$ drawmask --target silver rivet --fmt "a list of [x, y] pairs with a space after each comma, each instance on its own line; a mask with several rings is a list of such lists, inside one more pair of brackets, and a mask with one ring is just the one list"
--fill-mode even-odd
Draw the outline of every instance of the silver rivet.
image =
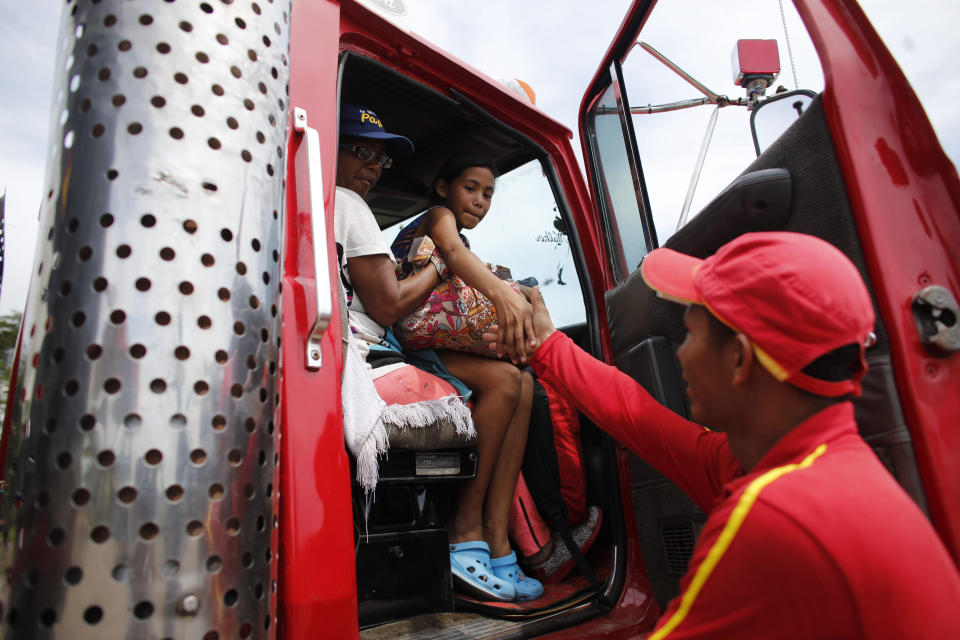
[[200, 601], [199, 597], [193, 594], [188, 594], [181, 599], [177, 606], [177, 611], [180, 616], [189, 616], [194, 615], [199, 611], [200, 605]]
[[311, 352], [311, 358], [315, 360], [320, 358], [320, 354], [319, 350], [314, 350], [312, 351]]

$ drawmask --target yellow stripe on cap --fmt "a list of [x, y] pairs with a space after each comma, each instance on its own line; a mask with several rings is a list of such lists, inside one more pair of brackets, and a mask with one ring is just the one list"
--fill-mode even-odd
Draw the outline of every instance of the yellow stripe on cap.
[[709, 312], [718, 320], [729, 328], [736, 333], [743, 333], [739, 328], [714, 309], [708, 302], [704, 301], [704, 305]]
[[730, 546], [762, 490], [781, 477], [793, 471], [809, 467], [827, 450], [827, 445], [822, 443], [799, 463], [785, 465], [768, 471], [749, 484], [737, 503], [720, 534], [704, 560], [699, 566], [689, 586], [682, 596], [681, 602], [677, 610], [666, 623], [647, 639], [650, 640], [661, 640], [680, 625], [689, 613], [708, 579]]
[[769, 372], [780, 382], [787, 381], [790, 375], [780, 364], [751, 340], [751, 345], [758, 360], [764, 367]]
[[787, 381], [790, 376], [788, 372], [771, 356], [762, 349], [746, 334], [736, 326], [725, 318], [706, 302], [704, 303], [706, 308], [720, 321], [734, 331], [742, 334], [746, 336], [758, 360], [765, 369], [777, 380], [781, 382]]
[[[683, 305], [687, 305], [696, 304], [702, 305], [702, 302], [689, 300], [660, 291], [651, 286], [651, 287], [657, 293], [657, 297], [673, 302]], [[648, 282], [648, 286], [650, 286]]]

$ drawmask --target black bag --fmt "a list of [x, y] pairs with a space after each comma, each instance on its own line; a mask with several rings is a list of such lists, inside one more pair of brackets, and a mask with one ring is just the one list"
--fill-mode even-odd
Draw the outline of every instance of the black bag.
[[560, 474], [554, 438], [554, 431], [548, 395], [545, 389], [538, 381], [534, 380], [533, 402], [527, 444], [522, 465], [522, 472], [529, 491], [541, 516], [551, 529], [556, 532], [567, 548], [581, 572], [590, 583], [592, 588], [599, 592], [600, 586], [596, 576], [589, 564], [572, 538], [567, 522], [569, 518], [569, 511], [561, 493]]

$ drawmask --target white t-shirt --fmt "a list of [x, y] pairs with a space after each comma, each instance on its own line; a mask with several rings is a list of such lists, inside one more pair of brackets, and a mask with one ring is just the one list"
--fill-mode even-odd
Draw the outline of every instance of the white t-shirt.
[[388, 244], [382, 233], [370, 208], [360, 196], [353, 191], [337, 186], [335, 197], [334, 230], [339, 257], [343, 284], [346, 295], [350, 327], [355, 336], [367, 342], [378, 343], [385, 333], [384, 328], [367, 314], [351, 283], [347, 259], [370, 255], [386, 255], [395, 264], [395, 260]]

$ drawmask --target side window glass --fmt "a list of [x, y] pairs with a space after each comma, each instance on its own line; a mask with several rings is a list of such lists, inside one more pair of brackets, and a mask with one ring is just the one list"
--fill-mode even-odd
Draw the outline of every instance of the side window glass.
[[[484, 262], [501, 265], [510, 269], [514, 279], [536, 278], [556, 326], [563, 327], [585, 323], [586, 317], [583, 299], [569, 240], [559, 214], [552, 190], [540, 164], [534, 160], [498, 178], [491, 208], [484, 220], [475, 228], [464, 233], [470, 242], [472, 251]], [[392, 242], [405, 223], [383, 229], [387, 242]]]
[[589, 108], [587, 118], [588, 161], [592, 164], [592, 172], [597, 178], [598, 206], [610, 251], [614, 272], [620, 281], [636, 268], [646, 253], [657, 246], [657, 237], [650, 216], [643, 175], [637, 155], [629, 103], [619, 64], [615, 63], [610, 68], [611, 83]]
[[618, 86], [614, 82], [601, 96], [590, 112], [589, 139], [593, 148], [596, 173], [600, 178], [599, 189], [602, 193], [599, 204], [604, 213], [603, 217], [611, 250], [619, 264], [615, 264], [621, 278], [635, 268], [646, 254], [648, 249], [640, 206], [643, 197], [638, 194], [639, 176], [631, 164], [628, 152], [629, 146], [621, 112], [623, 100], [618, 100]]

